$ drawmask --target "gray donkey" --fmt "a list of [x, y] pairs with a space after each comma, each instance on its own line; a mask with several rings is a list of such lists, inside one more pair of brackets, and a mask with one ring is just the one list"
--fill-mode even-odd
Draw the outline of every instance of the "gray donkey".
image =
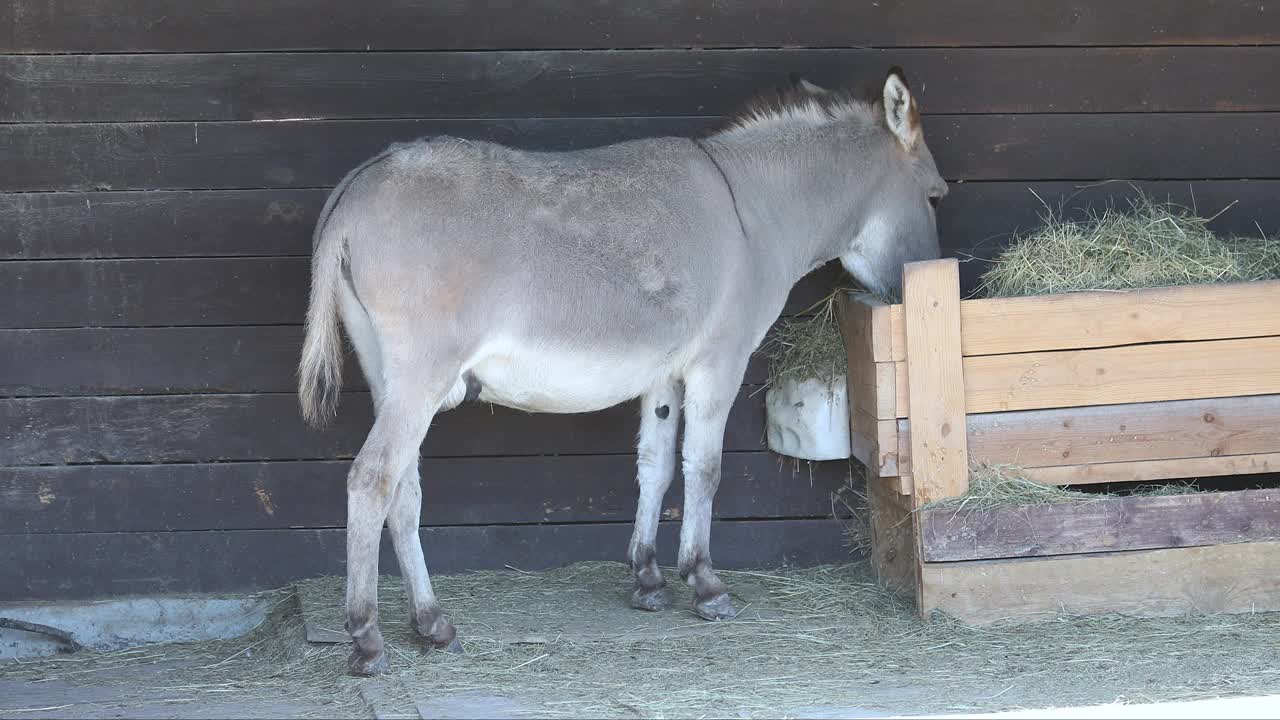
[[938, 256], [935, 206], [948, 190], [923, 139], [917, 106], [900, 69], [893, 67], [876, 97], [868, 101], [795, 79], [791, 88], [757, 100], [720, 130], [705, 137], [644, 139], [569, 153], [526, 152], [490, 143], [441, 138], [394, 146], [351, 172], [328, 198], [315, 234], [309, 311], [300, 368], [300, 399], [306, 420], [318, 425], [332, 416], [337, 402], [343, 353], [337, 321], [340, 316], [371, 388], [376, 420], [348, 475], [346, 628], [355, 641], [349, 670], [372, 675], [386, 669], [376, 595], [381, 528], [386, 521], [405, 581], [412, 627], [435, 647], [452, 645], [456, 634], [433, 593], [418, 533], [421, 502], [418, 451], [434, 415], [471, 398], [528, 411], [571, 413], [597, 411], [639, 396], [641, 415], [637, 454], [639, 499], [629, 558], [635, 574], [634, 607], [660, 611], [671, 602], [654, 551], [660, 504], [674, 475], [679, 414], [685, 413], [682, 459], [685, 493], [678, 559], [679, 574], [693, 588], [696, 614], [708, 619], [732, 618], [737, 610], [712, 566], [708, 543], [726, 421], [751, 355], [782, 310], [793, 283], [835, 257], [862, 285], [882, 291], [898, 287], [903, 263]]

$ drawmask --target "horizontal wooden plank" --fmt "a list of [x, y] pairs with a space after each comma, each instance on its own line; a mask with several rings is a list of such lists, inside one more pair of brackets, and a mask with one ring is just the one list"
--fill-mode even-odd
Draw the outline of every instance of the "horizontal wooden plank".
[[[1280, 395], [1195, 400], [971, 415], [967, 418], [968, 440], [971, 457], [978, 462], [1015, 465], [1030, 468], [1188, 458], [1239, 456], [1280, 451]], [[898, 468], [903, 475], [912, 473], [908, 421], [899, 421]]]
[[[304, 332], [300, 325], [281, 326], [116, 328], [92, 328], [0, 331], [0, 396], [106, 395], [121, 394], [292, 392], [297, 386], [296, 372]], [[367, 390], [355, 356], [346, 354], [344, 387], [349, 390]]]
[[[0, 328], [43, 328], [300, 324], [304, 319], [310, 279], [310, 257], [281, 257], [273, 258], [205, 258], [60, 261], [0, 262]], [[784, 308], [784, 315], [802, 312], [833, 291], [840, 283], [849, 284], [836, 262], [807, 275], [796, 285]]]
[[1280, 147], [1271, 141], [1280, 125], [1280, 114], [1264, 113], [1155, 114], [932, 116], [923, 122], [928, 143], [943, 175], [949, 179], [971, 180], [1124, 178], [1145, 179], [1275, 178]]
[[1057, 616], [1119, 613], [1146, 616], [1261, 612], [1280, 610], [1280, 542], [1263, 542], [1058, 557], [952, 563], [926, 563], [922, 569], [924, 589], [921, 612], [924, 617], [935, 608], [969, 623], [982, 624], [1003, 620], [1036, 620]]
[[325, 188], [252, 191], [183, 191], [55, 193], [24, 193], [0, 195], [0, 259], [125, 258], [185, 256], [235, 256], [310, 255], [313, 229], [329, 190]]
[[[0, 122], [205, 121], [304, 118], [584, 117], [588, 116], [717, 115], [733, 113], [750, 95], [784, 81], [786, 72], [796, 72], [822, 85], [863, 87], [882, 81], [886, 67], [906, 66], [926, 113], [1155, 112], [1280, 111], [1280, 90], [1267, 81], [1266, 69], [1280, 64], [1280, 47], [1181, 48], [827, 49], [668, 50], [381, 53], [331, 53], [40, 55], [0, 55]], [[1066, 65], [1080, 77], [1108, 77], [1107, 83], [1047, 83], [1043, 79]]]
[[[297, 386], [296, 370], [300, 355], [303, 332], [300, 325], [273, 326], [117, 328], [87, 328], [36, 330], [0, 330], [0, 396], [83, 396], [87, 395], [293, 392]], [[367, 390], [357, 359], [349, 352], [344, 365], [344, 389], [351, 391]], [[757, 353], [749, 361], [743, 384], [760, 385], [766, 381], [769, 360]]]
[[[1078, 407], [1280, 393], [1280, 365], [1274, 361], [1280, 351], [1280, 336], [1257, 338], [1125, 346], [1082, 350], [981, 356], [964, 358], [966, 409], [970, 414], [1049, 408]], [[909, 393], [905, 383], [897, 383], [897, 413], [905, 417]], [[900, 378], [907, 362], [897, 363]]]
[[1107, 463], [1030, 468], [1025, 471], [1026, 477], [1041, 483], [1059, 485], [1075, 485], [1120, 482], [1136, 482], [1171, 479], [1183, 479], [1244, 474], [1280, 473], [1280, 452], [1254, 454]]
[[[346, 476], [350, 463], [342, 461], [150, 465], [89, 465], [0, 469], [0, 533], [141, 532], [344, 527], [346, 519]], [[581, 522], [630, 522], [636, 509], [635, 456], [615, 455], [426, 459], [421, 466], [424, 487], [423, 524], [431, 526]], [[722, 471], [723, 480], [714, 509], [717, 519], [826, 517], [831, 515], [831, 495], [848, 483], [849, 463], [831, 462], [796, 465], [768, 452], [725, 453]], [[661, 505], [663, 518], [680, 519], [684, 491], [678, 477]]]
[[[338, 459], [354, 457], [372, 424], [371, 404], [366, 393], [350, 393], [345, 396], [335, 423], [322, 432], [306, 427], [300, 417], [295, 394], [232, 395], [170, 395], [166, 396], [0, 399], [0, 466], [87, 463], [209, 462], [249, 460]], [[594, 414], [533, 414], [471, 402], [436, 417], [422, 450], [428, 457], [633, 453], [638, 421], [636, 405], [628, 402]], [[763, 394], [743, 387], [730, 415], [724, 446], [727, 451], [765, 450]]]
[[784, 6], [764, 0], [724, 3], [713, 0], [668, 0], [640, 5], [617, 0], [570, 6], [559, 0], [530, 0], [513, 4], [447, 0], [428, 3], [388, 0], [373, 6], [341, 2], [213, 0], [195, 8], [178, 0], [15, 0], [0, 7], [0, 52], [84, 52], [274, 50], [278, 49], [341, 50], [543, 48], [879, 46], [1239, 45], [1280, 43], [1280, 36], [1263, 1], [1203, 0], [1181, 3], [1175, 12], [1158, 0], [1052, 2], [1048, 0], [997, 3], [969, 0], [927, 6], [892, 3], [833, 3], [822, 0], [794, 0]]
[[[328, 188], [304, 189], [15, 193], [0, 194], [0, 259], [121, 258], [154, 257], [308, 255], [311, 250], [311, 234]], [[1220, 181], [1075, 184], [1068, 182], [954, 182], [938, 211], [939, 234], [944, 247], [987, 256], [1002, 246], [1012, 232], [1037, 226], [1046, 202], [1072, 219], [1111, 203], [1121, 207], [1141, 190], [1153, 199], [1174, 201], [1214, 217], [1210, 227], [1224, 234], [1280, 233], [1280, 181]]]
[[290, 121], [213, 123], [21, 124], [0, 125], [0, 163], [12, 170], [0, 179], [0, 191], [48, 190], [297, 188], [334, 186], [348, 171], [394, 142], [441, 134], [483, 139], [534, 149], [573, 149], [656, 135], [689, 135], [716, 122], [716, 118], [600, 118], [453, 120]]
[[[450, 134], [545, 150], [587, 147], [630, 138], [658, 135], [689, 135], [718, 124], [717, 117], [279, 121], [266, 122], [58, 124], [0, 124], [0, 164], [10, 170], [0, 177], [0, 191], [281, 188], [332, 187], [346, 172], [393, 141], [409, 140], [431, 134]], [[1280, 125], [1280, 113], [1120, 113], [1112, 114], [1012, 115], [948, 115], [925, 118], [926, 137], [945, 177], [955, 180], [1067, 180], [1122, 177], [1140, 179], [1275, 179], [1280, 162], [1280, 146], [1271, 141]]]
[[211, 258], [162, 260], [22, 261], [0, 263], [0, 328], [45, 328], [99, 326], [145, 326], [264, 324], [299, 324], [305, 315], [310, 269], [310, 258]]
[[[967, 300], [962, 305], [962, 352], [969, 356], [1115, 346], [1143, 343], [1261, 337], [1280, 334], [1280, 314], [1270, 310], [1280, 304], [1280, 281], [1144, 289], [1125, 292], [1084, 292], [1055, 295]], [[901, 305], [890, 309], [893, 340], [906, 339]], [[905, 360], [905, 349], [892, 340], [887, 343], [895, 360]]]
[[[312, 529], [209, 532], [27, 534], [8, 536], [0, 546], [0, 567], [6, 568], [7, 583], [0, 584], [0, 601], [100, 597], [128, 594], [247, 591], [278, 587], [299, 579], [344, 573], [345, 531], [337, 529]], [[496, 570], [509, 566], [525, 570], [539, 570], [581, 561], [623, 560], [631, 530], [630, 523], [446, 527], [421, 530], [432, 578], [443, 587], [449, 582], [445, 574], [481, 569]], [[804, 566], [849, 562], [853, 557], [842, 541], [843, 524], [834, 520], [716, 521], [711, 528], [718, 568], [765, 568], [786, 565]], [[674, 566], [679, 530], [675, 524], [661, 523], [658, 532], [659, 563]], [[397, 567], [389, 540], [383, 537], [380, 571], [395, 575]], [[619, 566], [619, 598], [633, 582], [623, 564]]]
[[944, 562], [1049, 556], [1280, 540], [1280, 491], [1271, 488], [1230, 492], [1214, 492], [1169, 496], [1101, 497], [1080, 502], [1017, 506], [976, 510], [926, 510], [921, 513], [920, 523], [922, 559], [926, 562]]

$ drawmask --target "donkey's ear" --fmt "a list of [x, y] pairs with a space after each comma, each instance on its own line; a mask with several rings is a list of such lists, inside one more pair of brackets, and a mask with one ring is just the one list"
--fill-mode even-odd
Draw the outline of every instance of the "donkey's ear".
[[828, 90], [806, 80], [797, 73], [789, 73], [789, 79], [792, 89], [819, 95], [824, 95], [828, 93]]
[[888, 73], [883, 90], [883, 101], [888, 127], [904, 146], [910, 149], [918, 143], [922, 135], [920, 118], [916, 102], [909, 89], [904, 72], [900, 67], [894, 66]]

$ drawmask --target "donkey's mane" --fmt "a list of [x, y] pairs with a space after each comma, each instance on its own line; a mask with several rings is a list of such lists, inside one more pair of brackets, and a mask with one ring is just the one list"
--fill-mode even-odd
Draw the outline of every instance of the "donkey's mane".
[[818, 127], [854, 117], [872, 119], [877, 93], [842, 89], [817, 91], [798, 86], [784, 87], [760, 92], [711, 133], [716, 136], [728, 138], [765, 129], [783, 127]]

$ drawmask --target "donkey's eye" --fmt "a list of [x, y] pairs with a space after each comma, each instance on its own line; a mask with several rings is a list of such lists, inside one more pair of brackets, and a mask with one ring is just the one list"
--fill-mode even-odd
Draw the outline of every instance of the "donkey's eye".
[[941, 198], [940, 196], [930, 196], [928, 199], [931, 206], [936, 210], [938, 206], [939, 202]]

